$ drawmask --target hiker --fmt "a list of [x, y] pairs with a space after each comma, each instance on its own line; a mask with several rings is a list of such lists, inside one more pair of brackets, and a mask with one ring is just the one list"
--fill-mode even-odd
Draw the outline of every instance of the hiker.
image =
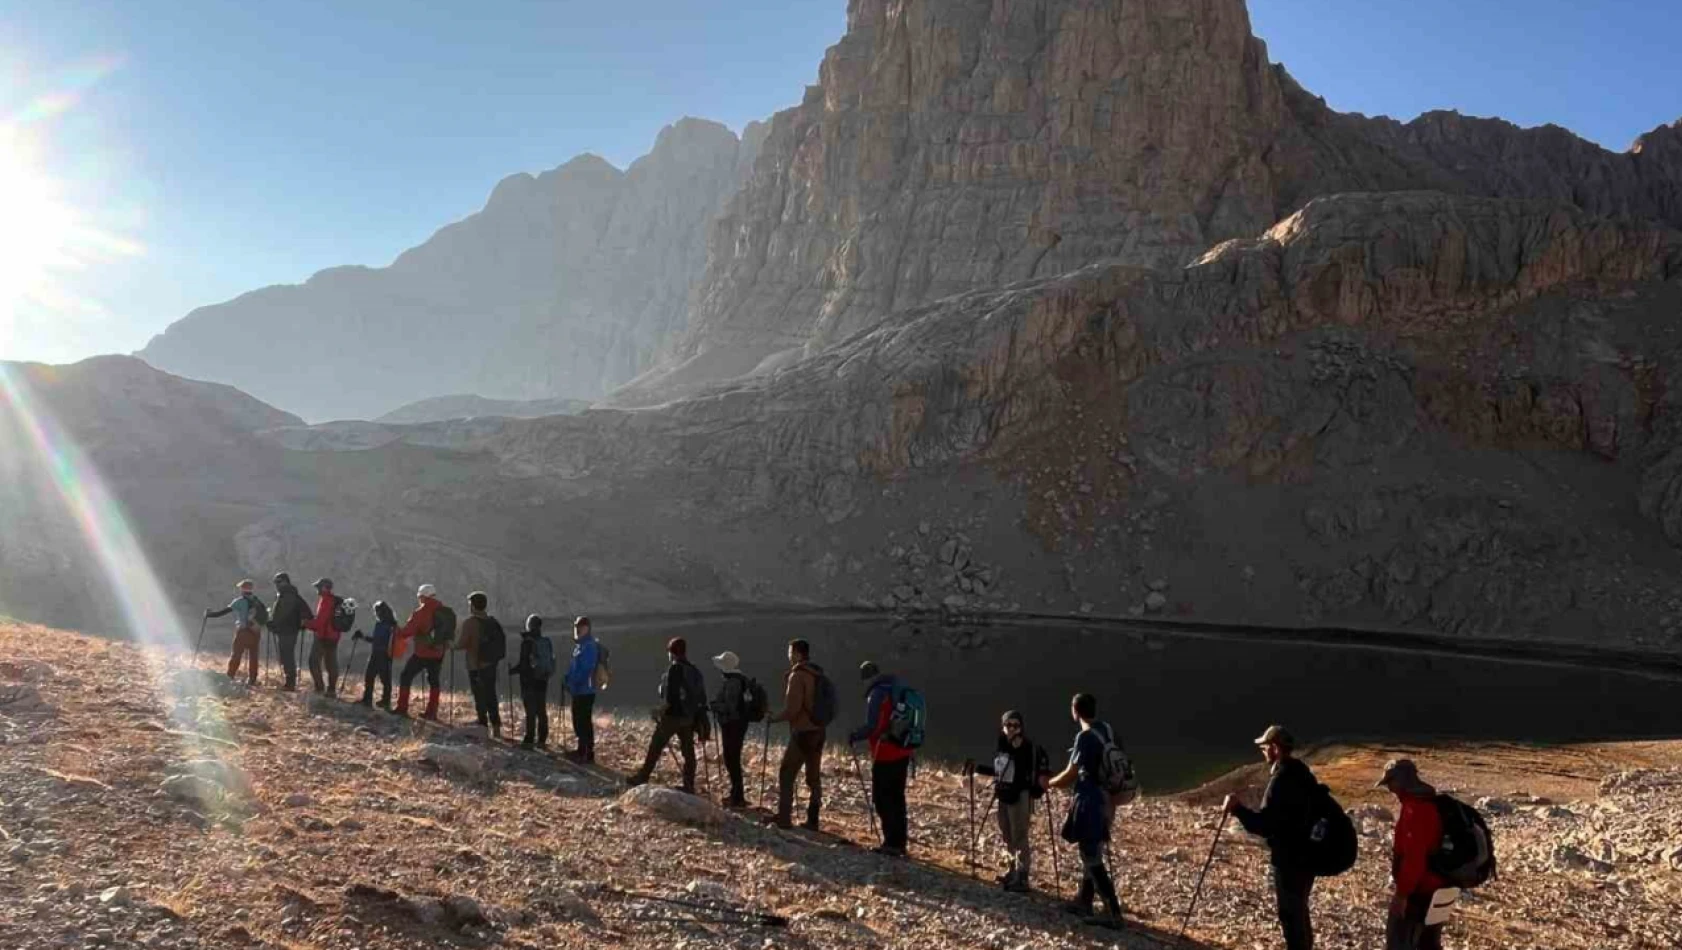
[[208, 620], [234, 614], [235, 629], [231, 656], [226, 674], [230, 680], [236, 680], [243, 656], [249, 655], [249, 669], [248, 686], [256, 687], [258, 675], [258, 655], [261, 643], [261, 621], [265, 608], [254, 593], [254, 582], [246, 578], [236, 586], [239, 595], [225, 607], [215, 611], [206, 608], [203, 616]]
[[635, 787], [647, 783], [672, 737], [678, 737], [682, 758], [682, 791], [693, 794], [695, 790], [696, 763], [695, 744], [698, 731], [703, 729], [706, 704], [704, 679], [699, 669], [687, 660], [687, 640], [678, 636], [668, 642], [667, 649], [670, 665], [658, 688], [662, 702], [655, 710], [656, 726], [642, 767], [624, 780], [627, 787]]
[[865, 723], [849, 735], [849, 746], [863, 740], [868, 742], [871, 756], [871, 796], [881, 823], [883, 841], [874, 852], [893, 857], [903, 857], [907, 854], [908, 834], [908, 815], [906, 791], [913, 752], [888, 734], [900, 683], [895, 675], [881, 673], [875, 662], [866, 660], [860, 667], [860, 678], [869, 684], [865, 698]]
[[455, 633], [454, 613], [438, 599], [435, 586], [423, 583], [417, 590], [418, 606], [392, 640], [391, 654], [394, 661], [404, 655], [410, 642], [414, 642], [414, 653], [403, 666], [399, 679], [398, 715], [408, 716], [411, 684], [418, 675], [425, 672], [430, 692], [422, 719], [436, 721], [441, 687], [442, 664]]
[[788, 643], [789, 670], [786, 677], [784, 708], [769, 718], [769, 722], [789, 722], [791, 736], [779, 767], [778, 809], [773, 822], [779, 828], [792, 828], [792, 810], [795, 780], [804, 768], [808, 790], [807, 815], [803, 828], [818, 831], [822, 799], [821, 765], [828, 716], [833, 716], [833, 709], [823, 710], [820, 695], [824, 690], [822, 672], [810, 662], [810, 644], [805, 639], [794, 639]]
[[1025, 892], [1029, 890], [1032, 861], [1031, 833], [1034, 801], [1044, 795], [1051, 773], [1047, 752], [1029, 740], [1025, 733], [1023, 716], [1011, 709], [1001, 717], [1001, 731], [992, 760], [983, 763], [967, 760], [964, 765], [965, 777], [976, 774], [994, 779], [993, 791], [997, 806], [998, 827], [1008, 855], [1009, 867], [997, 882], [1007, 891]]
[[1387, 789], [1398, 799], [1400, 809], [1394, 830], [1392, 873], [1395, 889], [1389, 907], [1387, 923], [1387, 950], [1441, 950], [1443, 923], [1427, 924], [1426, 919], [1437, 891], [1450, 885], [1429, 867], [1430, 858], [1438, 851], [1444, 836], [1444, 827], [1437, 803], [1437, 790], [1421, 779], [1415, 763], [1407, 758], [1389, 761], [1375, 787]]
[[509, 671], [521, 678], [521, 696], [525, 714], [525, 727], [522, 748], [530, 751], [534, 746], [547, 749], [549, 722], [547, 703], [548, 685], [557, 665], [552, 644], [542, 631], [543, 619], [536, 614], [528, 616], [521, 636], [520, 651], [516, 665]]
[[582, 764], [593, 764], [595, 760], [595, 740], [593, 714], [600, 657], [600, 646], [592, 634], [591, 621], [587, 616], [578, 616], [573, 625], [574, 646], [564, 684], [570, 696], [570, 708], [571, 722], [578, 748], [568, 756]]
[[269, 626], [276, 639], [276, 648], [284, 670], [284, 691], [296, 690], [298, 672], [297, 653], [299, 633], [315, 619], [309, 606], [295, 587], [286, 572], [279, 572], [272, 578], [277, 591]]
[[1255, 741], [1269, 767], [1269, 778], [1259, 809], [1248, 808], [1234, 795], [1226, 796], [1222, 808], [1238, 820], [1247, 832], [1264, 838], [1268, 845], [1279, 920], [1287, 950], [1313, 950], [1313, 934], [1309, 900], [1316, 877], [1306, 855], [1314, 799], [1319, 783], [1307, 765], [1293, 755], [1297, 742], [1288, 730], [1278, 725], [1270, 725]]
[[[1076, 844], [1083, 868], [1083, 876], [1076, 898], [1065, 906], [1065, 910], [1080, 915], [1085, 923], [1110, 929], [1120, 929], [1123, 925], [1120, 902], [1111, 876], [1105, 864], [1105, 844], [1110, 840], [1112, 811], [1104, 778], [1107, 750], [1114, 734], [1107, 724], [1096, 721], [1097, 701], [1093, 695], [1082, 693], [1072, 698], [1071, 713], [1079, 728], [1067, 766], [1045, 784], [1051, 788], [1073, 787], [1072, 805], [1061, 830], [1062, 839]], [[1095, 895], [1104, 901], [1105, 913], [1093, 914], [1092, 902]]]
[[[729, 777], [730, 789], [725, 805], [729, 808], [746, 808], [742, 760], [743, 747], [748, 729], [754, 718], [752, 707], [756, 700], [754, 689], [747, 677], [739, 671], [739, 658], [734, 652], [726, 651], [712, 659], [713, 665], [722, 673], [718, 692], [711, 704], [711, 708], [719, 723], [724, 764]], [[759, 716], [763, 718], [763, 705], [759, 710]]]
[[497, 681], [499, 665], [506, 655], [506, 634], [498, 620], [488, 614], [488, 596], [482, 592], [472, 592], [468, 598], [470, 616], [461, 623], [459, 640], [455, 649], [463, 653], [471, 695], [474, 701], [477, 724], [486, 731], [488, 737], [501, 738], [502, 733]]
[[373, 693], [376, 680], [380, 682], [382, 689], [381, 698], [378, 704], [380, 708], [390, 710], [392, 683], [392, 667], [391, 644], [398, 624], [391, 607], [384, 600], [375, 601], [373, 608], [376, 620], [372, 635], [365, 636], [359, 632], [353, 633], [353, 639], [367, 639], [370, 645], [370, 655], [364, 672], [365, 689], [359, 704], [365, 707], [373, 707]]
[[[336, 695], [339, 672], [337, 649], [341, 633], [338, 629], [338, 620], [342, 615], [342, 600], [334, 592], [334, 582], [329, 578], [323, 577], [314, 583], [318, 598], [313, 618], [304, 626], [314, 634], [308, 657], [308, 664], [314, 691], [318, 694], [324, 693]], [[325, 685], [323, 679], [323, 667], [327, 675]]]

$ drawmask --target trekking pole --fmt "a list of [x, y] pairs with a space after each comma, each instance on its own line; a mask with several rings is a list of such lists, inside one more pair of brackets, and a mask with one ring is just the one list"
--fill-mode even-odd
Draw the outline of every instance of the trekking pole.
[[1047, 832], [1051, 855], [1051, 863], [1054, 876], [1055, 894], [1061, 899], [1061, 887], [1059, 857], [1052, 813], [1055, 799], [1055, 790], [1048, 790], [1045, 798], [1046, 804], [1045, 808]]
[[704, 783], [705, 793], [709, 801], [713, 799], [713, 773], [711, 765], [711, 758], [709, 750], [710, 742], [704, 742], [700, 744], [702, 782]]
[[343, 673], [338, 680], [335, 691], [335, 699], [342, 698], [342, 692], [345, 681], [354, 675], [354, 659], [360, 643], [359, 639], [353, 638], [352, 652], [344, 667]]
[[968, 791], [969, 833], [968, 847], [970, 871], [972, 878], [977, 877], [976, 856], [976, 829], [974, 776], [973, 772], [967, 777]]
[[850, 743], [848, 748], [856, 780], [861, 790], [861, 796], [865, 804], [866, 813], [869, 820], [869, 825], [873, 838], [877, 833], [873, 803], [867, 787], [863, 779], [856, 750]]
[[769, 737], [771, 724], [768, 718], [764, 723], [763, 734], [764, 738], [761, 765], [762, 778], [760, 795], [758, 801], [758, 807], [764, 806], [768, 777], [769, 745]]
[[192, 665], [196, 667], [196, 661], [202, 647], [202, 643], [207, 627], [209, 618], [207, 614], [201, 621], [201, 629], [196, 642], [192, 660]]
[[508, 666], [506, 674], [506, 684], [507, 690], [505, 704], [507, 712], [505, 717], [509, 724], [510, 736], [515, 729], [514, 722], [513, 681], [512, 666]]
[[449, 694], [448, 721], [453, 727], [455, 720], [454, 714], [456, 699], [454, 685], [454, 675], [456, 666], [455, 657], [455, 650], [447, 648], [449, 657], [449, 668], [447, 689]]
[[1198, 878], [1191, 901], [1185, 913], [1180, 926], [1177, 939], [1183, 939], [1198, 900], [1207, 874], [1215, 857], [1218, 845], [1225, 827], [1230, 816], [1223, 811], [1223, 815], [1212, 842], [1208, 856]]

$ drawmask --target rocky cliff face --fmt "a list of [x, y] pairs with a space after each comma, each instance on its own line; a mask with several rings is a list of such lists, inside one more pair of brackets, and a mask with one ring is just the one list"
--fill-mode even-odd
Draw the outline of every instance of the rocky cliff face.
[[[271, 287], [191, 313], [151, 342], [139, 356], [167, 371], [230, 383], [312, 419], [371, 418], [413, 401], [460, 391], [507, 399], [594, 398], [647, 367], [658, 345], [682, 324], [689, 289], [705, 264], [704, 230], [750, 166], [762, 131], [750, 126], [744, 142], [716, 123], [686, 119], [662, 131], [652, 151], [623, 172], [589, 154], [539, 176], [515, 175], [498, 184], [483, 211], [446, 228], [384, 269], [349, 267], [320, 272], [303, 285]], [[256, 355], [243, 363], [228, 358], [239, 351]]]
[[1217, 242], [1258, 233], [1315, 196], [1347, 191], [1430, 189], [1464, 194], [1563, 199], [1598, 214], [1639, 214], [1682, 225], [1682, 168], [1676, 127], [1656, 131], [1627, 155], [1615, 155], [1558, 128], [1522, 130], [1503, 122], [1436, 113], [1407, 124], [1337, 114], [1298, 87], [1252, 35], [1244, 0], [1107, 3], [1073, 0], [980, 4], [963, 0], [853, 0], [846, 36], [826, 54], [819, 80], [800, 106], [776, 115], [758, 169], [713, 230], [709, 263], [688, 327], [657, 367], [615, 398], [623, 405], [656, 403], [714, 381], [777, 368], [876, 325], [891, 313], [968, 290], [1063, 273], [1101, 260], [1158, 267], [1184, 264]]

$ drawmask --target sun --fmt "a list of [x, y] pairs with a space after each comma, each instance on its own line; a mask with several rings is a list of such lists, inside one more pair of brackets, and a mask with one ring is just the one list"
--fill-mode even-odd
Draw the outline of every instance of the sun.
[[11, 308], [30, 301], [51, 305], [57, 274], [77, 267], [75, 246], [80, 228], [75, 211], [63, 197], [61, 186], [41, 169], [26, 137], [0, 126], [0, 307]]

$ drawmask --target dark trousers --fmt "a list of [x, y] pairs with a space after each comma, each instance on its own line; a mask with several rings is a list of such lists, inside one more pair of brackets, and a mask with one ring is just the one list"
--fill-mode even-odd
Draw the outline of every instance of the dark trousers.
[[1402, 913], [1390, 913], [1387, 923], [1387, 950], [1441, 950], [1443, 925], [1427, 926], [1425, 920], [1431, 905], [1432, 893], [1410, 896]]
[[906, 793], [911, 759], [907, 758], [896, 762], [873, 762], [871, 771], [872, 785], [871, 791], [875, 809], [881, 821], [884, 847], [904, 849], [908, 842], [908, 814], [906, 800]]
[[779, 770], [778, 820], [785, 823], [791, 821], [795, 781], [803, 769], [808, 790], [807, 823], [816, 827], [819, 820], [822, 800], [822, 782], [821, 767], [825, 736], [823, 728], [793, 733], [783, 756]]
[[720, 727], [722, 753], [726, 770], [729, 776], [730, 786], [729, 803], [740, 805], [745, 803], [742, 757], [745, 739], [750, 724], [745, 721], [722, 723]]
[[646, 782], [658, 764], [659, 758], [665, 753], [671, 739], [675, 736], [679, 741], [682, 760], [682, 788], [689, 793], [694, 791], [697, 765], [695, 750], [695, 722], [683, 716], [665, 715], [657, 722], [643, 765], [633, 777]]
[[1315, 879], [1311, 872], [1274, 867], [1273, 880], [1276, 896], [1278, 915], [1287, 950], [1313, 950], [1313, 936], [1310, 912], [1310, 898]]
[[594, 762], [595, 733], [593, 719], [593, 709], [596, 697], [594, 694], [584, 695], [571, 695], [570, 710], [572, 727], [578, 742], [578, 751], [585, 761]]
[[407, 689], [420, 674], [424, 673], [430, 689], [437, 690], [442, 686], [442, 668], [443, 658], [427, 658], [411, 654], [401, 672], [399, 682], [401, 688]]
[[[318, 636], [313, 638], [308, 658], [309, 669], [314, 689], [317, 693], [323, 692], [336, 693], [339, 673], [338, 654], [338, 642], [325, 640]], [[325, 687], [323, 680], [324, 668], [326, 677]]]
[[365, 667], [362, 704], [371, 704], [376, 680], [381, 684], [382, 689], [380, 703], [381, 707], [390, 707], [392, 684], [392, 662], [389, 653], [383, 649], [373, 651]]
[[546, 746], [548, 741], [549, 722], [547, 701], [548, 687], [548, 679], [521, 678], [521, 697], [525, 715], [524, 743]]
[[1074, 902], [1084, 907], [1090, 907], [1095, 896], [1102, 900], [1106, 909], [1117, 916], [1121, 914], [1120, 902], [1110, 873], [1105, 864], [1105, 843], [1100, 841], [1082, 841], [1077, 843], [1078, 853], [1082, 863], [1083, 877]]
[[500, 733], [501, 721], [497, 688], [498, 668], [494, 665], [476, 670], [468, 671], [469, 687], [474, 700], [476, 720], [479, 725], [489, 725]]
[[298, 631], [286, 632], [276, 631], [275, 635], [276, 641], [275, 645], [284, 671], [285, 689], [295, 689], [299, 668], [298, 663], [299, 635]]

